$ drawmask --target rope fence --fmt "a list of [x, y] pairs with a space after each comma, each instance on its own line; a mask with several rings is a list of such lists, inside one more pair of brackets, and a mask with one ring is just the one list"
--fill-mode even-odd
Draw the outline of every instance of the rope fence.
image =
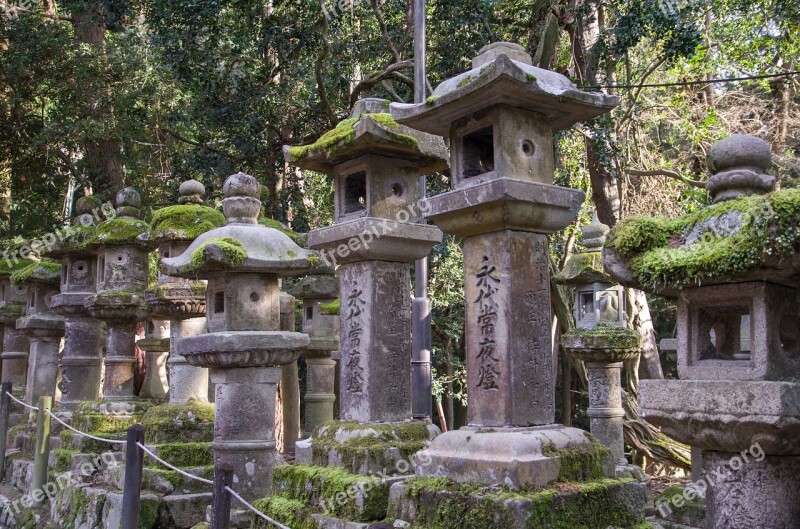
[[[42, 397], [38, 406], [29, 405], [12, 394], [10, 383], [3, 383], [0, 395], [0, 432], [8, 432], [9, 404], [13, 402], [38, 414], [37, 427], [37, 441], [35, 467], [41, 467], [40, 472], [45, 479], [49, 453], [50, 419], [78, 435], [100, 442], [116, 445], [126, 445], [125, 472], [125, 485], [123, 491], [123, 529], [138, 527], [140, 497], [143, 474], [143, 453], [166, 468], [186, 478], [214, 487], [212, 517], [212, 529], [228, 529], [230, 521], [230, 498], [234, 498], [242, 505], [258, 517], [279, 529], [292, 529], [261, 512], [230, 487], [234, 473], [230, 466], [224, 465], [215, 468], [215, 480], [210, 480], [187, 472], [167, 462], [144, 445], [144, 429], [139, 423], [128, 429], [126, 440], [102, 438], [82, 431], [65, 422], [51, 411], [52, 397]], [[5, 457], [7, 436], [0, 434], [0, 480], [5, 471]], [[41, 479], [34, 479], [32, 486], [42, 486]]]

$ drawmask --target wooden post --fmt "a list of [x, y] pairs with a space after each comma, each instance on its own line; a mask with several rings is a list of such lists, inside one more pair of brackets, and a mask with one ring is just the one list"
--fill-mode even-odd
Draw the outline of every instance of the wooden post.
[[34, 471], [31, 483], [30, 492], [30, 497], [34, 508], [40, 507], [44, 502], [44, 489], [47, 479], [48, 462], [50, 449], [51, 421], [48, 411], [52, 408], [52, 397], [48, 396], [40, 396], [38, 404], [36, 439], [34, 458]]
[[139, 516], [140, 496], [142, 480], [144, 454], [137, 444], [144, 443], [144, 427], [140, 424], [135, 424], [128, 429], [127, 434], [125, 469], [122, 510], [121, 518], [122, 522], [121, 529], [139, 529]]
[[0, 391], [2, 391], [2, 395], [0, 395], [0, 482], [5, 478], [6, 453], [9, 425], [9, 417], [11, 400], [9, 396], [12, 391], [12, 383], [9, 381], [0, 384]]
[[212, 509], [212, 522], [211, 529], [229, 529], [231, 505], [231, 497], [226, 487], [232, 487], [233, 475], [233, 467], [225, 462], [215, 468], [214, 477], [214, 483]]

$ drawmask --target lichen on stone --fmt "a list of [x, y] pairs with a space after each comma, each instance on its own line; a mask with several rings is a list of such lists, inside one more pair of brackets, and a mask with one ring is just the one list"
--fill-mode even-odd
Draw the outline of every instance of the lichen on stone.
[[197, 271], [205, 267], [206, 263], [205, 256], [205, 250], [210, 245], [215, 245], [222, 251], [225, 261], [222, 266], [233, 267], [243, 262], [247, 259], [247, 254], [241, 242], [233, 238], [227, 237], [222, 238], [212, 238], [205, 241], [197, 248], [193, 252], [190, 258], [190, 269]]
[[768, 263], [787, 262], [800, 251], [800, 189], [787, 189], [768, 194], [743, 197], [713, 205], [673, 220], [659, 218], [651, 219], [639, 217], [623, 220], [612, 230], [605, 246], [626, 262], [636, 279], [643, 287], [655, 290], [668, 286], [700, 285], [705, 280], [737, 277], [757, 270]]
[[212, 229], [224, 226], [226, 222], [224, 215], [218, 210], [205, 206], [193, 204], [167, 206], [155, 211], [152, 218], [152, 229], [149, 236], [151, 240], [165, 237], [185, 239], [195, 239], [200, 235]]
[[60, 280], [62, 264], [49, 259], [43, 259], [40, 261], [31, 263], [24, 267], [15, 271], [11, 275], [11, 283], [15, 285], [19, 285], [29, 281], [38, 281], [46, 283], [53, 283], [58, 284]]

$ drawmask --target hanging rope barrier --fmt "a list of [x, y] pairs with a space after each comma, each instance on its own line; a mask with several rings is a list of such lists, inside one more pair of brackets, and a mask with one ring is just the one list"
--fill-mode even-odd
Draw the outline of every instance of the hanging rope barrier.
[[62, 420], [54, 414], [53, 414], [51, 410], [45, 409], [46, 413], [52, 418], [56, 420], [57, 422], [63, 426], [79, 435], [83, 436], [96, 441], [108, 443], [113, 444], [123, 445], [127, 442], [123, 440], [117, 440], [98, 437], [81, 431], [71, 426]]
[[38, 407], [32, 406], [27, 404], [21, 400], [16, 398], [10, 392], [6, 392], [7, 395], [15, 402], [31, 410], [38, 411], [39, 411]]
[[147, 448], [141, 443], [137, 443], [137, 445], [143, 452], [147, 454], [161, 464], [169, 469], [174, 471], [187, 478], [210, 485], [213, 485], [213, 481], [203, 478], [199, 477], [184, 471], [170, 464], [159, 457]]
[[237, 493], [231, 488], [226, 486], [225, 490], [238, 500], [242, 504], [255, 514], [260, 517], [264, 520], [272, 524], [280, 529], [293, 529], [271, 518], [266, 515], [258, 510], [245, 500]]

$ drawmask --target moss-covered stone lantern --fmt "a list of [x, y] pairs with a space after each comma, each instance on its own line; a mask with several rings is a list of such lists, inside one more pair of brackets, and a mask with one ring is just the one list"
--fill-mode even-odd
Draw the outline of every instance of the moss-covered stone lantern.
[[208, 280], [206, 299], [207, 333], [177, 340], [175, 352], [184, 356], [191, 365], [210, 369], [216, 404], [213, 448], [216, 462], [231, 464], [234, 470], [234, 488], [246, 499], [251, 500], [269, 494], [272, 481], [272, 468], [284, 461], [275, 449], [274, 422], [276, 387], [281, 375], [280, 366], [295, 361], [310, 341], [306, 334], [280, 330], [279, 278], [309, 271], [314, 257], [278, 230], [259, 225], [257, 221], [261, 205], [258, 199], [259, 185], [255, 178], [239, 173], [227, 178], [223, 188], [225, 198], [222, 203], [227, 225], [201, 234], [182, 254], [161, 260], [164, 272], [170, 276]]
[[59, 369], [59, 354], [61, 346], [61, 339], [64, 335], [64, 319], [49, 308], [52, 297], [59, 292], [61, 264], [46, 258], [27, 266], [11, 275], [11, 286], [26, 284], [28, 288], [28, 298], [26, 312], [17, 322], [17, 328], [28, 336], [30, 345], [29, 351], [27, 383], [25, 399], [29, 405], [38, 405], [39, 397], [48, 396], [55, 402], [57, 381]]
[[450, 137], [451, 191], [431, 198], [428, 216], [443, 232], [464, 238], [468, 427], [441, 434], [422, 455], [433, 463], [416, 468], [419, 475], [513, 487], [545, 486], [559, 479], [556, 452], [561, 449], [590, 450], [594, 442], [587, 432], [555, 424], [555, 388], [551, 338], [551, 312], [548, 235], [564, 228], [575, 220], [584, 199], [583, 192], [554, 185], [553, 133], [614, 109], [617, 97], [580, 91], [565, 76], [532, 66], [531, 56], [519, 45], [501, 42], [485, 46], [472, 61], [472, 69], [441, 83], [426, 102], [417, 104], [392, 103], [392, 115], [399, 123], [432, 134]]
[[[102, 386], [103, 352], [106, 336], [105, 323], [91, 317], [85, 306], [86, 300], [96, 293], [97, 271], [97, 254], [87, 247], [88, 241], [93, 235], [103, 209], [94, 197], [80, 197], [76, 205], [77, 214], [71, 223], [69, 236], [52, 247], [47, 255], [62, 262], [60, 293], [52, 296], [50, 306], [54, 312], [64, 317], [64, 328], [65, 332], [61, 360], [61, 379], [59, 384], [61, 395], [60, 411], [73, 411], [83, 402], [95, 401], [100, 398]], [[112, 208], [104, 213], [114, 213]]]
[[[24, 284], [11, 285], [11, 274], [31, 264], [31, 259], [16, 259], [12, 258], [0, 261], [0, 321], [4, 328], [3, 336], [2, 362], [1, 382], [11, 382], [15, 393], [23, 394], [27, 380], [29, 345], [28, 337], [16, 327], [18, 319], [25, 315], [28, 295], [28, 286]], [[16, 254], [18, 246], [12, 246], [9, 250], [12, 254]]]
[[105, 376], [103, 388], [103, 398], [107, 400], [131, 400], [134, 395], [134, 376], [136, 329], [138, 322], [148, 317], [149, 309], [144, 297], [149, 277], [148, 244], [139, 239], [140, 235], [149, 231], [149, 225], [139, 218], [141, 201], [138, 193], [132, 188], [125, 188], [119, 192], [116, 198], [116, 216], [105, 220], [98, 225], [87, 245], [97, 253], [97, 293], [86, 299], [85, 306], [92, 317], [105, 321], [108, 327], [108, 332], [105, 359]]
[[[174, 351], [176, 342], [183, 338], [200, 334], [206, 331], [206, 282], [192, 278], [188, 279], [170, 276], [159, 270], [158, 284], [147, 291], [146, 298], [152, 310], [152, 317], [169, 321], [171, 343], [167, 366], [169, 377], [169, 404], [183, 404], [192, 399], [199, 402], [208, 402], [208, 369], [190, 365], [185, 358]], [[148, 237], [150, 242], [158, 248], [159, 258], [166, 259], [181, 255], [198, 236], [210, 230], [225, 225], [225, 217], [220, 211], [204, 205], [205, 187], [195, 179], [181, 183], [179, 204], [159, 209], [153, 213], [152, 228]]]
[[591, 223], [582, 230], [585, 251], [571, 256], [566, 263], [563, 270], [553, 278], [554, 282], [575, 287], [575, 307], [576, 329], [562, 336], [562, 345], [567, 353], [586, 365], [589, 389], [589, 406], [587, 413], [590, 419], [591, 431], [598, 441], [609, 449], [609, 456], [604, 467], [605, 474], [612, 477], [623, 473], [627, 466], [624, 454], [623, 424], [625, 413], [622, 405], [621, 372], [624, 361], [635, 357], [640, 351], [641, 338], [637, 332], [628, 329], [623, 304], [625, 297], [624, 288], [614, 282], [603, 270], [601, 252], [609, 228], [600, 222], [595, 214]]
[[709, 165], [714, 173], [706, 185], [713, 204], [676, 219], [642, 218], [624, 219], [613, 228], [603, 249], [604, 269], [623, 284], [678, 299], [678, 380], [641, 380], [639, 398], [642, 416], [675, 439], [702, 450], [703, 470], [712, 477], [706, 492], [707, 527], [792, 527], [800, 517], [800, 341], [797, 321], [800, 302], [800, 189], [772, 191], [775, 179], [766, 173], [771, 161], [770, 145], [759, 138], [735, 135], [716, 143], [710, 150]]

